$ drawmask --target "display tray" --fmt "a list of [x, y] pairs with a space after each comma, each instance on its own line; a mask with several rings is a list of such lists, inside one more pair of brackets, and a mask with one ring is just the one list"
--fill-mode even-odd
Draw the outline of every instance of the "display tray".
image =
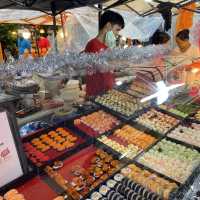
[[189, 116], [188, 115], [188, 119], [189, 119], [194, 122], [199, 123], [200, 123], [200, 109], [198, 110], [194, 113]]
[[[141, 153], [148, 150], [149, 149], [156, 143], [164, 137], [161, 135], [149, 130], [145, 129], [145, 132], [144, 130], [141, 126], [132, 122], [131, 122], [127, 124], [123, 124], [111, 131], [107, 133], [102, 136], [99, 136], [97, 139], [98, 144], [102, 147], [101, 148], [107, 149], [111, 152], [115, 153], [120, 159], [124, 158], [125, 162], [127, 159], [130, 163], [130, 160], [136, 159]], [[132, 132], [138, 132], [137, 133], [137, 138], [132, 137], [129, 141], [128, 138], [123, 138], [125, 137], [123, 132], [124, 132], [127, 126], [128, 130], [130, 127]], [[128, 144], [130, 149], [132, 147], [136, 148], [136, 152], [132, 152], [127, 149], [127, 153], [120, 152], [124, 150], [120, 149], [119, 145], [122, 145], [121, 148], [126, 147], [124, 148], [128, 148]], [[148, 140], [155, 138], [155, 141], [149, 142], [149, 144], [144, 144], [144, 140], [145, 140], [144, 136], [149, 137]], [[107, 145], [105, 139], [106, 137], [106, 141], [108, 138], [110, 142]], [[119, 132], [117, 136], [117, 134], [120, 130], [123, 135], [122, 136]], [[130, 138], [130, 132], [127, 132]], [[136, 137], [134, 133], [131, 135]], [[134, 140], [138, 142], [133, 142]], [[114, 145], [113, 147], [111, 146]]]
[[184, 185], [180, 186], [179, 190], [178, 191], [175, 196], [174, 200], [198, 200], [199, 196], [200, 186], [200, 166], [198, 166], [194, 171], [190, 178], [188, 179]]
[[[118, 127], [122, 124], [122, 121], [121, 121], [116, 117], [107, 112], [106, 112], [102, 110], [98, 110], [95, 112], [93, 112], [88, 115], [84, 115], [79, 118], [74, 119], [74, 123], [73, 121], [74, 126], [80, 130], [81, 131], [87, 134], [88, 136], [93, 137], [97, 137], [106, 133], [107, 132], [109, 132]], [[92, 120], [91, 118], [90, 121], [92, 122], [90, 122], [93, 127], [95, 123], [98, 123], [96, 126], [96, 127], [93, 128], [80, 121], [81, 122], [77, 123], [75, 122], [78, 121], [82, 119], [82, 118], [86, 118], [90, 117], [96, 113], [100, 113], [101, 112], [105, 114], [101, 114], [101, 116], [97, 122], [97, 120], [96, 118]], [[102, 125], [103, 121], [102, 123], [103, 119], [107, 126], [108, 125], [107, 121], [111, 120], [112, 118], [112, 122], [110, 122], [109, 126], [111, 127], [106, 129], [108, 130], [104, 130], [99, 133], [100, 132], [94, 129], [96, 128], [97, 130], [97, 126], [104, 128]], [[105, 119], [100, 118], [104, 115], [104, 118]], [[106, 115], [108, 116], [105, 117], [105, 115]], [[96, 119], [96, 122], [95, 121]]]
[[20, 110], [16, 112], [16, 117], [21, 118], [23, 118], [35, 113], [40, 111], [42, 109], [40, 108], [35, 107], [31, 107], [29, 108], [25, 108]]
[[[60, 124], [50, 128], [44, 129], [26, 137], [22, 138], [24, 148], [27, 155], [32, 164], [33, 164], [38, 167], [42, 167], [45, 165], [49, 164], [57, 159], [58, 159], [63, 156], [67, 157], [68, 156], [69, 156], [77, 151], [77, 149], [82, 149], [86, 145], [88, 138], [87, 136], [81, 133], [78, 133], [73, 131], [66, 127], [66, 123], [60, 123]], [[32, 143], [35, 139], [41, 141], [40, 137], [52, 132], [61, 127], [62, 127], [65, 132], [70, 133], [68, 134], [70, 135], [65, 137], [59, 134], [61, 133], [57, 131], [56, 133], [56, 137], [61, 140], [60, 141], [59, 143], [64, 145], [63, 141], [64, 142], [68, 142], [67, 143], [64, 149], [63, 146], [58, 145], [51, 141], [51, 143], [47, 145], [50, 147], [46, 151], [42, 152], [44, 150], [38, 150], [39, 147], [45, 147], [39, 143], [39, 146], [37, 142], [36, 141], [37, 145], [36, 145]], [[42, 144], [44, 144], [47, 146], [46, 140], [48, 139], [44, 138], [43, 139]], [[48, 138], [52, 138], [54, 142], [59, 140], [55, 140], [55, 137], [53, 138], [48, 135]], [[59, 133], [58, 135], [57, 132]], [[62, 136], [61, 138], [59, 137]]]
[[[161, 199], [164, 199], [173, 200], [181, 186], [181, 184], [169, 178], [164, 175], [157, 172], [141, 164], [134, 161], [130, 163], [123, 169], [121, 171], [122, 174], [135, 182], [141, 185], [148, 190], [153, 192], [160, 196]], [[167, 183], [172, 183], [176, 185], [173, 189], [170, 189], [170, 194], [168, 189], [168, 187], [165, 186], [169, 184]], [[162, 181], [160, 180], [161, 178], [162, 180]], [[166, 192], [167, 194], [164, 193]], [[164, 197], [165, 195], [165, 199]]]
[[[73, 171], [79, 171], [80, 167], [83, 174], [84, 173], [87, 177], [89, 174], [90, 180], [93, 175], [90, 173], [91, 167], [95, 164], [92, 164], [92, 160], [96, 155], [96, 151], [99, 150], [103, 151], [95, 145], [90, 145], [82, 150], [76, 154], [63, 161], [63, 167], [57, 170], [57, 174], [58, 173], [72, 186], [75, 190], [76, 186], [74, 185], [74, 181], [78, 178], [73, 172]], [[88, 186], [84, 189], [79, 191], [77, 190], [79, 194], [84, 198], [81, 199], [85, 199], [88, 194], [100, 185], [103, 181], [107, 180], [110, 176], [117, 172], [123, 165], [120, 161], [119, 164], [117, 168], [111, 173], [107, 174], [107, 172], [105, 173], [101, 173], [103, 174], [94, 180], [93, 179], [92, 185]], [[113, 155], [109, 154], [109, 152], [107, 152], [108, 154], [112, 156], [113, 159], [118, 159]], [[108, 163], [109, 167], [112, 163]], [[95, 166], [97, 167], [96, 163]]]
[[[151, 108], [146, 108], [138, 112], [136, 116], [133, 119], [131, 123], [132, 123], [136, 124], [133, 126], [137, 126], [140, 127], [143, 131], [143, 129], [149, 131], [153, 132], [158, 135], [164, 136], [176, 127], [178, 126], [182, 119], [175, 117], [172, 113], [172, 115], [156, 107], [152, 106]], [[137, 120], [141, 117], [149, 115], [145, 118], [147, 119], [139, 120]], [[155, 120], [153, 125], [152, 126], [152, 121]], [[169, 127], [169, 119], [170, 121], [171, 125]], [[152, 111], [154, 112], [155, 110], [156, 114], [153, 114]], [[162, 117], [158, 117], [161, 113]], [[159, 124], [159, 128], [158, 130], [158, 126]], [[164, 122], [162, 121], [167, 120]], [[166, 119], [167, 117], [168, 119]], [[165, 124], [165, 128], [164, 126]], [[164, 128], [166, 129], [163, 129]]]
[[41, 199], [48, 200], [52, 200], [59, 195], [60, 195], [64, 194], [62, 190], [56, 186], [54, 186], [49, 182], [44, 179], [45, 178], [43, 175], [39, 176], [40, 175], [36, 176], [35, 173], [36, 172], [31, 171], [26, 175], [24, 175], [24, 176], [17, 179], [13, 182], [8, 185], [7, 186], [7, 187], [0, 188], [0, 195], [2, 195], [2, 196], [12, 189], [16, 189], [20, 195], [21, 194], [24, 195], [25, 200], [36, 200]]
[[31, 179], [22, 185], [16, 188], [19, 192], [19, 193], [23, 194], [26, 200], [52, 200], [59, 195], [55, 193], [55, 191], [50, 188], [42, 179], [42, 178], [38, 176]]
[[167, 138], [169, 138], [177, 143], [184, 145], [190, 148], [195, 149], [199, 151], [200, 151], [200, 121], [199, 123], [189, 119], [186, 119], [176, 127], [167, 134]]
[[[109, 106], [104, 105], [101, 103], [97, 102], [97, 100], [96, 100], [98, 97], [97, 98], [92, 100], [93, 102], [99, 106], [104, 110], [114, 115], [115, 116], [116, 116], [125, 121], [128, 121], [136, 116], [136, 114], [138, 111], [143, 109], [144, 108], [140, 105], [141, 104], [137, 102], [138, 100], [139, 99], [135, 97], [124, 92], [123, 92], [116, 90], [112, 90], [118, 92], [124, 95], [126, 95], [131, 99], [133, 100], [131, 101], [135, 101], [134, 104], [138, 104], [138, 107], [129, 115], [122, 114], [122, 113], [117, 111], [114, 109], [107, 107]], [[105, 95], [107, 94], [103, 94], [102, 96], [99, 97], [102, 97], [104, 95]], [[125, 101], [127, 100], [122, 100]]]
[[163, 110], [164, 110], [169, 113], [173, 114], [174, 116], [179, 117], [183, 119], [184, 119], [197, 112], [200, 108], [200, 104], [193, 102], [186, 104], [182, 104], [184, 105], [180, 104], [185, 100], [183, 100], [179, 102], [172, 102], [174, 101], [170, 102], [172, 101], [163, 104], [159, 106], [158, 107]]
[[[166, 138], [154, 144], [152, 148], [145, 152], [140, 155], [135, 161], [136, 163], [149, 169], [159, 174], [164, 176], [169, 179], [177, 183], [181, 184], [185, 184], [185, 183], [191, 175], [192, 177], [193, 172], [198, 166], [200, 163], [200, 153], [199, 149], [195, 148], [191, 148], [191, 146], [187, 144], [183, 144], [182, 142], [168, 138]], [[150, 162], [146, 163], [143, 163], [142, 159], [146, 156], [146, 158], [150, 159], [150, 157], [150, 156], [149, 152], [156, 148], [159, 152], [166, 151], [171, 155], [173, 154], [173, 151], [170, 147], [167, 151], [166, 146], [162, 147], [165, 148], [162, 150], [161, 146], [161, 142], [166, 141], [172, 143], [173, 146], [180, 145], [183, 150], [185, 151], [181, 151], [186, 155], [187, 153], [190, 158], [188, 158], [188, 157], [176, 160], [172, 158], [168, 158], [168, 160], [163, 161], [156, 158], [160, 158], [164, 159], [162, 155], [160, 153], [152, 158], [151, 159], [155, 159]], [[159, 164], [159, 170], [151, 166], [154, 162], [154, 166], [157, 165], [157, 168]], [[174, 157], [178, 154], [178, 150], [174, 150]], [[186, 174], [186, 172], [189, 174], [184, 177], [180, 177]], [[193, 154], [193, 158], [191, 158], [191, 152], [195, 153]], [[170, 177], [169, 173], [174, 173]], [[188, 162], [192, 165], [189, 166]], [[174, 169], [174, 166], [176, 166], [176, 169]], [[193, 160], [193, 165], [191, 163]], [[182, 169], [182, 172], [179, 170]], [[186, 163], [187, 159], [188, 163]], [[167, 172], [164, 170], [168, 170]], [[178, 176], [179, 174], [180, 176], [179, 178]]]

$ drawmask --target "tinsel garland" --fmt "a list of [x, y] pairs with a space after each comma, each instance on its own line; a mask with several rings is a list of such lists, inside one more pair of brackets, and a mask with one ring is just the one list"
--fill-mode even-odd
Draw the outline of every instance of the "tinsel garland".
[[88, 73], [94, 73], [97, 71], [105, 72], [103, 71], [110, 71], [122, 69], [133, 64], [140, 64], [156, 57], [165, 55], [170, 51], [162, 46], [148, 46], [143, 48], [136, 47], [132, 47], [124, 49], [117, 48], [112, 50], [107, 50], [97, 54], [90, 54], [84, 53], [70, 52], [66, 50], [63, 54], [50, 54], [43, 58], [29, 59], [20, 60], [13, 63], [2, 64], [0, 67], [0, 71], [1, 75], [4, 74], [10, 74], [14, 75], [19, 74], [23, 76], [31, 75], [33, 72], [42, 73], [52, 74], [57, 71], [61, 71], [69, 76], [74, 72], [79, 73], [81, 70]]

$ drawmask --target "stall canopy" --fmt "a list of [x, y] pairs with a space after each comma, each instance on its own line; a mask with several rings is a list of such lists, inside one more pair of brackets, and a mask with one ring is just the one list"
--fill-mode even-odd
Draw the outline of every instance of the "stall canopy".
[[[169, 0], [171, 1], [163, 0], [1, 0], [0, 3], [0, 8], [25, 9], [32, 9], [51, 13], [53, 11], [54, 15], [58, 14], [64, 10], [78, 7], [89, 6], [93, 6], [97, 8], [95, 9], [99, 9], [93, 5], [99, 4], [103, 4], [103, 8], [106, 9], [121, 7], [121, 8], [131, 10], [137, 14], [141, 16], [144, 16], [152, 14], [167, 9], [171, 8], [173, 12], [175, 12], [176, 14], [177, 9], [186, 5], [189, 3], [194, 2], [200, 2], [197, 0]], [[195, 11], [196, 12], [200, 12], [199, 7], [198, 5]]]
[[[53, 20], [52, 16], [46, 14], [42, 12], [38, 11], [13, 9], [1, 9], [0, 12], [0, 23], [9, 23], [18, 24], [37, 25], [51, 25], [53, 24]], [[61, 25], [61, 19], [59, 15], [57, 15], [56, 18], [57, 25]], [[10, 13], [9, 15], [7, 14]]]

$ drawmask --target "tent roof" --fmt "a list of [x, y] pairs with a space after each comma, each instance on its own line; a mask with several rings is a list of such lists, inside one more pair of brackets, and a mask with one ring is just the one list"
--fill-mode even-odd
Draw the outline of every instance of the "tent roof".
[[[55, 10], [59, 12], [67, 9], [73, 9], [73, 8], [85, 6], [92, 5], [105, 2], [105, 0], [1, 0], [0, 3], [0, 9], [10, 8], [13, 9], [31, 9], [41, 11], [51, 12], [51, 6], [53, 5]], [[26, 6], [26, 3], [24, 2], [32, 2], [32, 5], [30, 6]]]
[[[18, 24], [37, 25], [51, 25], [53, 24], [53, 20], [52, 16], [44, 14], [43, 12], [38, 11], [13, 9], [1, 9], [0, 12], [0, 23], [9, 23]], [[61, 25], [61, 20], [60, 15], [57, 15], [56, 17], [57, 25]], [[65, 12], [66, 14], [69, 12]], [[9, 15], [7, 14], [10, 13]]]
[[[190, 3], [195, 2], [197, 3], [197, 7], [200, 6], [199, 3], [199, 1], [195, 0], [126, 0], [122, 1], [118, 0], [111, 0], [105, 4], [106, 8], [114, 7], [117, 8], [125, 10], [131, 10], [137, 14], [141, 16], [145, 16], [150, 14], [158, 12], [160, 10], [156, 7], [161, 3], [172, 3], [172, 12], [175, 13], [176, 13], [178, 9]], [[200, 13], [197, 9], [196, 11]], [[120, 3], [117, 2], [122, 2]]]
[[[99, 3], [103, 3], [103, 8], [118, 8], [128, 10], [126, 9], [131, 10], [139, 15], [144, 16], [158, 11], [157, 7], [160, 3], [167, 2], [173, 3], [173, 9], [176, 13], [177, 8], [179, 8], [189, 3], [194, 2], [199, 2], [199, 0], [1, 0], [0, 3], [0, 9], [2, 8], [23, 9], [30, 9], [42, 11], [51, 13], [51, 6], [54, 5], [54, 8], [57, 14], [64, 10], [71, 9], [78, 7], [88, 6], [92, 6]], [[31, 2], [34, 4], [30, 6], [29, 7], [25, 6], [25, 2]], [[197, 12], [200, 12], [200, 10], [197, 10]]]

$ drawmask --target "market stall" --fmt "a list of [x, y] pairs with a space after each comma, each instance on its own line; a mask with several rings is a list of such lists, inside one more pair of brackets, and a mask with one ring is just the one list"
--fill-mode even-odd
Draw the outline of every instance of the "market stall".
[[[0, 200], [61, 200], [65, 199], [74, 200], [101, 200], [105, 199], [132, 200], [196, 200], [200, 198], [199, 184], [200, 164], [199, 132], [200, 128], [199, 77], [199, 66], [198, 62], [185, 66], [170, 67], [170, 71], [164, 64], [158, 66], [152, 64], [155, 57], [168, 57], [169, 51], [164, 46], [159, 46], [136, 47], [108, 50], [95, 55], [83, 53], [66, 51], [62, 53], [50, 54], [43, 59], [33, 61], [28, 60], [1, 65], [1, 82], [2, 90], [14, 96], [8, 96], [2, 95], [0, 118], [1, 123], [0, 146]], [[127, 70], [132, 73], [133, 78], [124, 82], [118, 81], [113, 89], [85, 101], [84, 86], [77, 80], [72, 79], [79, 76], [87, 69], [92, 74], [99, 70], [103, 72], [108, 71]], [[23, 125], [30, 120], [32, 122], [19, 130], [16, 118]], [[10, 106], [5, 105], [5, 100], [10, 97]], [[16, 95], [20, 99], [14, 99]]]

